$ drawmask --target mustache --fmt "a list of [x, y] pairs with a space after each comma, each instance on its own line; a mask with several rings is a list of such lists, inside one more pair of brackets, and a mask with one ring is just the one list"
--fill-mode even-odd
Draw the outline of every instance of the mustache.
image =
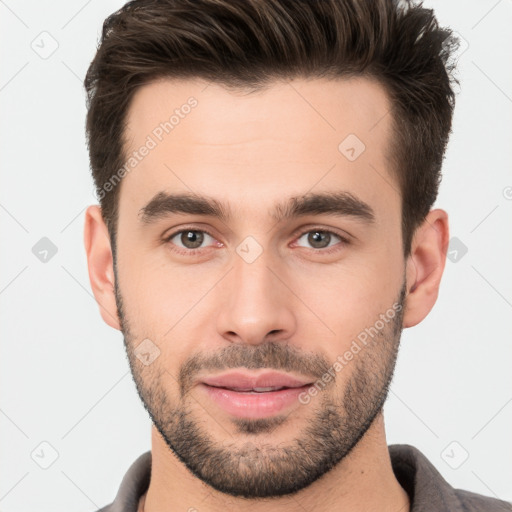
[[306, 353], [294, 347], [274, 342], [268, 342], [257, 346], [245, 345], [230, 345], [210, 354], [202, 352], [191, 357], [181, 366], [178, 377], [180, 392], [182, 397], [191, 389], [199, 373], [205, 371], [219, 371], [239, 368], [243, 367], [249, 369], [266, 369], [279, 370], [287, 372], [295, 372], [301, 375], [309, 377], [314, 380], [321, 379], [323, 375], [327, 373], [331, 366], [327, 358], [315, 353]]

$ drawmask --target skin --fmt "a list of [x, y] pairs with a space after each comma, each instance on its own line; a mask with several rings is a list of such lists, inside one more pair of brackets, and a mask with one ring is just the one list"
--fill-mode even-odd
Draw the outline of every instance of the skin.
[[[409, 259], [403, 259], [401, 228], [401, 197], [385, 156], [391, 135], [388, 97], [380, 85], [365, 78], [335, 81], [320, 79], [273, 83], [267, 91], [251, 94], [229, 91], [220, 86], [196, 80], [161, 80], [141, 87], [130, 106], [125, 150], [129, 153], [140, 147], [155, 128], [192, 95], [199, 103], [122, 181], [120, 193], [116, 267], [115, 272], [109, 238], [98, 205], [87, 209], [84, 236], [91, 285], [105, 323], [124, 333], [132, 372], [144, 404], [160, 428], [152, 426], [152, 475], [144, 506], [146, 512], [170, 510], [294, 510], [409, 511], [409, 498], [394, 476], [387, 447], [382, 410], [372, 411], [373, 400], [384, 397], [396, 358], [401, 328], [413, 327], [425, 318], [437, 300], [449, 236], [447, 212], [433, 209], [415, 234]], [[377, 338], [335, 375], [335, 381], [306, 405], [294, 404], [280, 424], [266, 425], [254, 434], [215, 405], [191, 382], [185, 397], [180, 394], [180, 371], [190, 358], [223, 354], [267, 354], [264, 349], [273, 343], [307, 361], [314, 358], [330, 364], [347, 351], [355, 337], [395, 304], [403, 288], [405, 297], [395, 333], [390, 322]], [[266, 499], [249, 499], [219, 491], [191, 472], [168, 445], [179, 423], [175, 413], [186, 410], [192, 422], [211, 446], [238, 454], [249, 440], [259, 451], [249, 452], [247, 465], [239, 470], [255, 477], [259, 462], [270, 463], [269, 456], [299, 437], [313, 443], [314, 436], [305, 437], [308, 426], [322, 428], [322, 413], [332, 406], [336, 418], [372, 419], [371, 425], [359, 425], [362, 436], [324, 475], [294, 493]], [[376, 216], [372, 226], [356, 218], [323, 214], [285, 220], [276, 224], [271, 215], [274, 205], [287, 197], [336, 190], [348, 191], [372, 206]], [[160, 190], [169, 193], [188, 192], [213, 197], [230, 207], [234, 215], [228, 223], [211, 216], [173, 214], [147, 225], [141, 222], [139, 212]], [[179, 236], [164, 242], [162, 238], [181, 229], [208, 230], [212, 235], [195, 255], [186, 254]], [[353, 163], [342, 155], [337, 146], [351, 132], [364, 142], [366, 149]], [[350, 238], [347, 245], [334, 236], [328, 249], [312, 247], [306, 234], [316, 229], [330, 230]], [[140, 363], [132, 350], [147, 337], [160, 349], [160, 355], [148, 367]], [[248, 235], [260, 244], [263, 253], [249, 264], [235, 250]], [[346, 399], [351, 382], [367, 382], [368, 393], [353, 392], [353, 409]], [[289, 374], [301, 376], [300, 365]]]

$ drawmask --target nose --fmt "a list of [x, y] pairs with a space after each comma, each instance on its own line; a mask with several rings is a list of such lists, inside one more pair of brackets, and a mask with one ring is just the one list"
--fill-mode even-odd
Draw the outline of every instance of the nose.
[[236, 343], [255, 345], [271, 341], [287, 340], [294, 335], [297, 323], [293, 309], [294, 305], [294, 296], [285, 283], [289, 280], [282, 269], [268, 261], [263, 253], [256, 261], [249, 263], [240, 258], [235, 258], [234, 267], [223, 284], [222, 303], [217, 320], [217, 328], [220, 335], [229, 341]]

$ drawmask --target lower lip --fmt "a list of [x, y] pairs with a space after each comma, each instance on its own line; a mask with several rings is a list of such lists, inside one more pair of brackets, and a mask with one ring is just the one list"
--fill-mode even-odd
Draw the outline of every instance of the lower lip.
[[275, 391], [257, 393], [245, 392], [239, 392], [223, 388], [215, 387], [200, 383], [199, 387], [203, 388], [212, 400], [226, 412], [236, 417], [254, 419], [267, 417], [278, 413], [297, 402], [299, 395], [307, 390], [311, 384], [296, 388], [286, 388], [281, 390]]

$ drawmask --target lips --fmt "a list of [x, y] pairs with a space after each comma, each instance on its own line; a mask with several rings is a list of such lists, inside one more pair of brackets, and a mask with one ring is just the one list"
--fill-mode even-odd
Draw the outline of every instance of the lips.
[[255, 375], [237, 371], [239, 372], [231, 372], [220, 375], [212, 376], [201, 379], [201, 382], [209, 386], [227, 389], [240, 392], [256, 392], [263, 393], [288, 388], [298, 388], [312, 383], [312, 381], [298, 378], [283, 373], [275, 372], [266, 372]]
[[233, 371], [220, 375], [210, 376], [202, 379], [198, 384], [198, 388], [206, 397], [231, 416], [249, 419], [256, 419], [276, 415], [291, 407], [298, 406], [299, 402], [298, 397], [312, 384], [311, 380], [303, 379], [282, 373], [268, 371], [256, 374], [238, 371]]

